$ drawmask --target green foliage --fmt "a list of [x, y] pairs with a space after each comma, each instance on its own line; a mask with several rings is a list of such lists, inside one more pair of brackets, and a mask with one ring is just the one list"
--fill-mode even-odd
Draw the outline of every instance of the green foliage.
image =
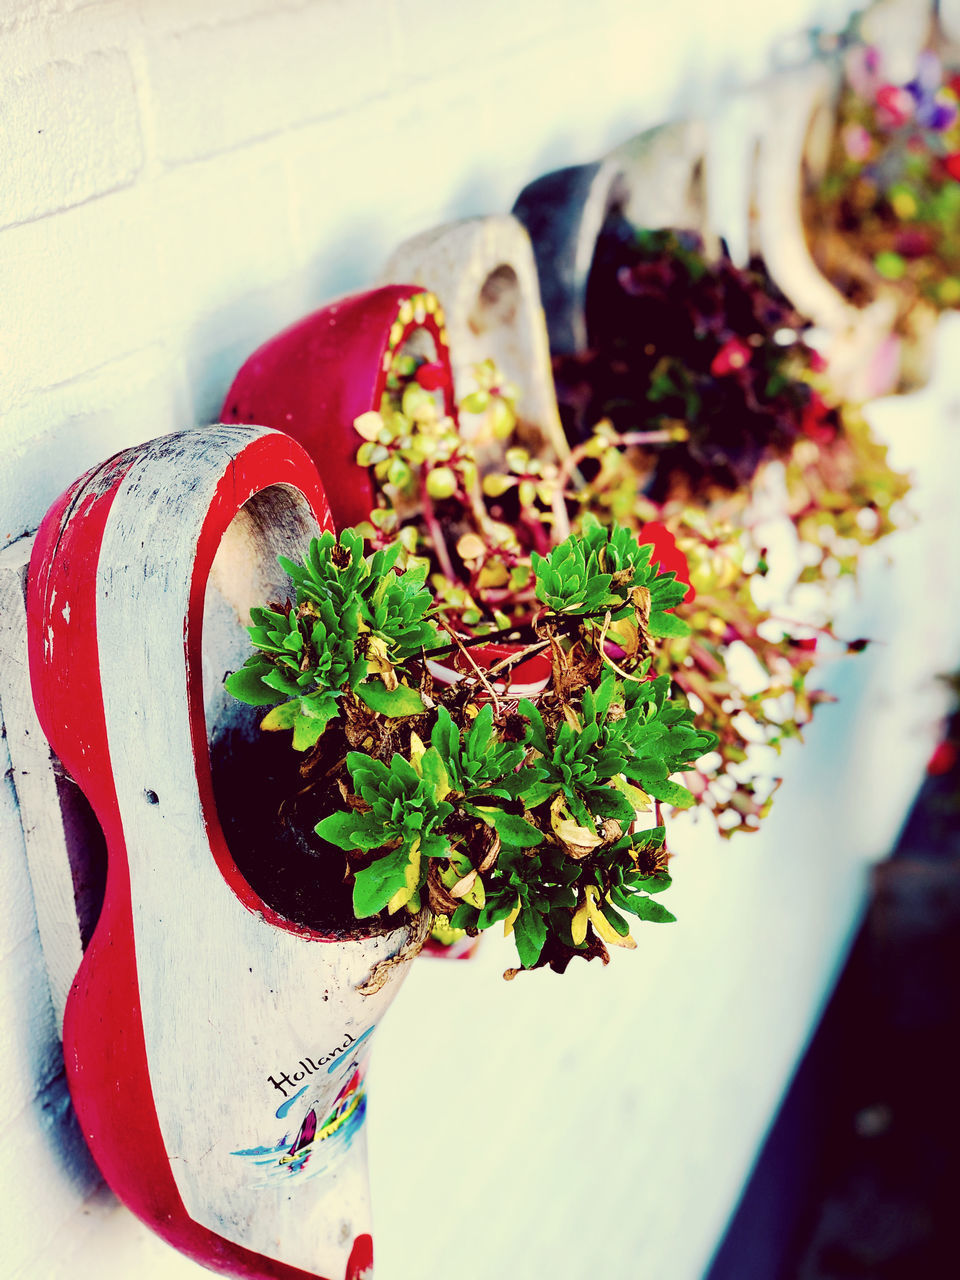
[[[293, 728], [295, 747], [315, 747], [305, 772], [327, 789], [316, 837], [345, 854], [357, 918], [429, 908], [457, 929], [481, 930], [500, 922], [513, 934], [522, 968], [548, 963], [561, 970], [572, 955], [603, 955], [606, 944], [633, 947], [626, 915], [653, 922], [673, 919], [651, 896], [668, 886], [662, 826], [632, 834], [636, 816], [662, 801], [681, 806], [693, 799], [670, 775], [689, 767], [716, 739], [696, 728], [691, 711], [669, 697], [669, 678], [650, 678], [651, 632], [681, 626], [670, 610], [682, 600], [686, 587], [650, 565], [651, 550], [628, 530], [587, 519], [581, 536], [572, 536], [545, 556], [533, 555], [531, 591], [547, 606], [537, 617], [531, 649], [551, 647], [553, 679], [538, 706], [526, 700], [513, 712], [477, 680], [446, 687], [430, 681], [422, 656], [439, 641], [426, 616], [432, 605], [422, 561], [400, 573], [397, 542], [364, 557], [357, 533], [315, 539], [303, 564], [281, 561], [293, 580], [296, 600], [286, 608], [257, 608], [250, 633], [256, 652], [227, 682], [232, 693], [258, 706], [276, 703], [264, 722], [266, 728]], [[620, 662], [614, 670], [604, 647], [614, 625]]]
[[390, 661], [397, 665], [437, 641], [436, 628], [424, 619], [434, 601], [425, 585], [426, 565], [394, 573], [402, 547], [398, 541], [370, 555], [363, 555], [363, 538], [351, 529], [343, 530], [338, 543], [329, 531], [312, 540], [305, 560], [300, 566], [280, 556], [281, 566], [287, 570], [296, 587], [298, 604], [308, 601], [319, 606], [328, 601], [340, 617], [357, 613], [360, 627], [378, 637], [384, 644]]
[[629, 528], [617, 525], [603, 526], [591, 513], [584, 517], [580, 531], [553, 548], [545, 558], [533, 552], [531, 559], [536, 578], [536, 596], [560, 614], [601, 615], [610, 610], [613, 621], [628, 616], [637, 601], [644, 599], [648, 606], [648, 626], [653, 635], [685, 635], [688, 629], [680, 619], [664, 612], [682, 602], [687, 588], [671, 573], [660, 573], [650, 564], [652, 547], [646, 544], [641, 545]]
[[691, 767], [697, 758], [716, 747], [716, 736], [696, 729], [692, 712], [681, 703], [666, 700], [670, 678], [624, 682], [607, 673], [596, 692], [586, 689], [577, 728], [564, 719], [550, 738], [538, 709], [527, 700], [520, 704], [521, 713], [530, 721], [529, 740], [540, 756], [536, 767], [542, 778], [531, 778], [522, 798], [531, 808], [560, 794], [579, 825], [589, 830], [592, 820], [613, 818], [630, 824], [635, 813], [628, 792], [616, 789], [619, 777], [637, 784], [647, 795], [679, 807], [687, 807], [694, 799], [678, 784], [669, 781], [669, 775]]
[[469, 799], [488, 798], [515, 798], [518, 793], [515, 771], [525, 757], [525, 748], [520, 743], [501, 742], [493, 731], [493, 707], [488, 703], [481, 708], [469, 729], [463, 737], [446, 708], [440, 706], [431, 737], [432, 744], [442, 759], [453, 787]]
[[437, 639], [436, 627], [425, 618], [434, 601], [425, 585], [426, 567], [422, 565], [399, 573], [395, 568], [401, 549], [399, 541], [370, 555], [363, 555], [363, 539], [352, 530], [344, 530], [338, 542], [330, 531], [312, 540], [302, 565], [279, 557], [295, 586], [295, 603], [284, 610], [254, 607], [249, 634], [255, 650], [241, 670], [227, 677], [226, 687], [234, 697], [256, 706], [279, 704], [262, 722], [265, 729], [292, 729], [294, 749], [304, 751], [315, 745], [331, 720], [339, 716], [343, 696], [352, 694], [373, 710], [391, 718], [416, 714], [426, 709], [417, 690], [400, 682], [407, 662]]
[[956, 83], [940, 67], [943, 83], [937, 86], [937, 64], [929, 49], [921, 55], [927, 63], [893, 113], [877, 97], [882, 80], [855, 74], [839, 99], [833, 144], [825, 176], [807, 193], [805, 213], [813, 256], [826, 276], [859, 307], [882, 295], [895, 310], [893, 323], [908, 345], [922, 341], [936, 311], [960, 305], [960, 186], [957, 164], [960, 130], [956, 109]]
[[332, 814], [315, 827], [319, 837], [345, 850], [390, 848], [355, 876], [354, 909], [358, 918], [374, 915], [389, 905], [395, 910], [410, 904], [412, 909], [420, 910], [419, 893], [426, 879], [427, 859], [445, 856], [449, 848], [443, 822], [453, 813], [453, 806], [443, 799], [449, 789], [440, 754], [432, 747], [417, 758], [415, 765], [396, 752], [388, 764], [355, 751], [346, 757], [353, 787], [367, 807], [363, 812], [348, 810]]
[[[684, 805], [693, 798], [669, 778], [716, 744], [712, 735], [698, 731], [688, 708], [668, 699], [668, 678], [625, 682], [608, 672], [595, 690], [584, 691], [579, 716], [546, 718], [529, 700], [519, 704], [525, 734], [519, 743], [501, 740], [490, 703], [481, 708], [469, 729], [459, 730], [446, 708], [439, 708], [428, 749], [413, 748], [412, 764], [395, 754], [389, 766], [354, 753], [347, 760], [354, 789], [367, 809], [339, 811], [317, 826], [319, 836], [345, 849], [377, 850], [377, 857], [356, 875], [355, 906], [359, 914], [370, 914], [386, 906], [419, 908], [431, 875], [428, 859], [436, 862], [435, 878], [452, 889], [469, 883], [469, 894], [451, 914], [453, 928], [483, 929], [510, 917], [522, 967], [537, 964], [549, 939], [553, 954], [586, 952], [588, 922], [594, 939], [632, 946], [623, 910], [649, 921], [672, 920], [668, 911], [645, 898], [666, 888], [670, 879], [656, 863], [663, 843], [663, 827], [631, 835], [629, 829], [639, 809], [650, 806], [649, 796]], [[472, 846], [490, 850], [491, 828], [499, 844], [498, 857], [481, 873], [470, 856]], [[640, 854], [654, 857], [654, 871], [644, 871], [639, 865]], [[478, 840], [479, 823], [489, 829], [486, 837]], [[573, 924], [580, 911], [582, 930]]]

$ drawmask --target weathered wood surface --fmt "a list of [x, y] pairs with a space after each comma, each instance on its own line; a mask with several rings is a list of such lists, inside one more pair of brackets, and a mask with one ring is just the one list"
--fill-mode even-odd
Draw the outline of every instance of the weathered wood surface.
[[948, 64], [955, 67], [960, 58], [960, 0], [938, 0], [937, 8], [938, 40], [943, 55]]
[[51, 510], [36, 537], [29, 595], [29, 662], [39, 717], [50, 742], [92, 803], [108, 840], [109, 874], [103, 910], [67, 1003], [63, 1040], [71, 1093], [88, 1143], [107, 1180], [128, 1206], [176, 1247], [225, 1274], [274, 1278], [359, 1276], [370, 1264], [363, 1077], [373, 1032], [408, 966], [397, 965], [377, 994], [357, 992], [376, 962], [398, 953], [410, 929], [356, 941], [330, 941], [277, 915], [260, 900], [233, 864], [213, 798], [208, 742], [233, 722], [250, 726], [250, 711], [221, 694], [222, 677], [243, 659], [248, 606], [283, 590], [276, 552], [296, 555], [330, 516], [315, 470], [295, 442], [264, 428], [222, 426], [180, 433], [129, 450], [81, 479]]
[[223, 403], [222, 420], [226, 423], [253, 423], [283, 431], [302, 444], [319, 470], [337, 529], [367, 520], [376, 497], [369, 469], [358, 466], [355, 455], [363, 441], [352, 425], [359, 415], [379, 408], [393, 356], [407, 347], [437, 364], [440, 381], [437, 389], [447, 413], [457, 416], [445, 318], [437, 299], [414, 284], [389, 285], [343, 298], [302, 319], [258, 348], [239, 370]]
[[657, 229], [669, 227], [696, 231], [703, 236], [708, 254], [715, 251], [716, 243], [707, 215], [706, 184], [706, 129], [700, 120], [678, 121], [645, 131], [617, 148], [600, 162], [553, 171], [530, 184], [517, 197], [513, 212], [525, 226], [533, 243], [553, 354], [575, 354], [585, 350], [589, 342], [586, 313], [587, 288], [599, 236], [610, 214], [618, 213], [636, 227]]
[[[933, 0], [875, 0], [865, 10], [861, 20], [860, 32], [864, 41], [878, 48], [882, 57], [885, 75], [893, 82], [904, 83], [913, 77], [918, 54], [927, 46], [932, 34], [934, 13]], [[941, 10], [949, 7], [951, 0], [938, 0]]]
[[550, 362], [550, 350], [535, 261], [529, 237], [520, 222], [510, 215], [491, 215], [446, 224], [408, 239], [392, 253], [380, 275], [386, 282], [412, 281], [439, 297], [445, 313], [455, 388], [459, 400], [475, 389], [474, 366], [491, 357], [507, 379], [522, 387], [522, 397], [518, 407], [522, 421], [539, 434], [541, 442], [561, 458], [568, 452], [557, 406]]

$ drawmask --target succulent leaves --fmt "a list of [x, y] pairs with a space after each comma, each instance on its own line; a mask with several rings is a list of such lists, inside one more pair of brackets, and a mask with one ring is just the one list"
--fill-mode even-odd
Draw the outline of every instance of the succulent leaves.
[[[715, 745], [713, 736], [697, 729], [687, 706], [669, 699], [669, 678], [649, 676], [653, 624], [683, 599], [687, 587], [651, 564], [651, 546], [640, 544], [632, 531], [586, 519], [582, 531], [533, 561], [533, 588], [544, 607], [533, 626], [538, 646], [554, 653], [554, 680], [538, 705], [522, 700], [515, 712], [477, 695], [482, 685], [434, 686], [425, 671], [424, 652], [439, 647], [423, 563], [399, 572], [399, 543], [364, 556], [362, 538], [353, 531], [315, 538], [302, 565], [283, 560], [295, 587], [292, 605], [256, 609], [250, 635], [256, 650], [226, 686], [243, 701], [273, 706], [264, 727], [293, 729], [296, 748], [314, 747], [331, 721], [358, 716], [366, 728], [410, 715], [410, 724], [371, 733], [364, 751], [333, 749], [336, 806], [314, 828], [320, 841], [346, 852], [357, 918], [429, 907], [456, 927], [479, 931], [501, 921], [515, 939], [522, 967], [548, 962], [562, 969], [572, 955], [606, 955], [605, 944], [633, 946], [623, 911], [654, 922], [673, 918], [648, 896], [667, 886], [662, 826], [632, 835], [636, 815], [661, 800], [681, 806], [693, 798], [670, 777]], [[609, 626], [616, 625], [621, 667], [604, 656]], [[624, 628], [635, 631], [630, 653], [623, 656]]]
[[604, 526], [589, 512], [583, 518], [579, 531], [552, 549], [545, 558], [533, 552], [531, 557], [536, 579], [536, 596], [560, 614], [603, 615], [609, 611], [612, 622], [628, 617], [636, 606], [641, 608], [649, 635], [685, 635], [689, 630], [681, 620], [665, 612], [683, 602], [687, 588], [678, 582], [674, 572], [658, 573], [658, 566], [651, 564], [652, 546], [639, 543], [632, 530], [620, 525]]
[[364, 556], [362, 537], [346, 529], [337, 541], [329, 531], [312, 540], [302, 565], [280, 557], [295, 586], [295, 603], [285, 609], [254, 607], [249, 635], [255, 650], [240, 670], [227, 677], [226, 687], [236, 698], [254, 705], [280, 704], [263, 720], [264, 729], [293, 729], [293, 747], [303, 752], [314, 746], [330, 721], [340, 715], [342, 698], [350, 693], [371, 709], [391, 718], [419, 713], [426, 709], [417, 689], [404, 682], [407, 661], [438, 640], [436, 628], [426, 617], [434, 602], [424, 583], [426, 572], [424, 565], [396, 573], [395, 567], [402, 546], [398, 543]]

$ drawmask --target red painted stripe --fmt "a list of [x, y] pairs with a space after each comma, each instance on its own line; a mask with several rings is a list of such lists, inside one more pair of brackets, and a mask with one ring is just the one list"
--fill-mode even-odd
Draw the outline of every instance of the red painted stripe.
[[211, 851], [224, 879], [246, 908], [277, 928], [320, 941], [335, 941], [287, 919], [264, 902], [238, 870], [221, 827], [214, 796], [202, 686], [202, 626], [204, 599], [211, 567], [223, 536], [238, 511], [252, 495], [275, 484], [286, 484], [304, 494], [323, 532], [334, 527], [325, 493], [308, 454], [293, 440], [281, 434], [269, 434], [257, 439], [235, 457], [233, 465], [224, 473], [211, 502], [199, 538], [192, 579], [184, 640], [188, 679], [188, 704], [198, 787]]

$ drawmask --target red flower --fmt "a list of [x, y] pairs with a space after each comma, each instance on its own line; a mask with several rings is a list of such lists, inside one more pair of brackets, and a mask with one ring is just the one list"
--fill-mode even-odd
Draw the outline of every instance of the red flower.
[[960, 181], [960, 152], [955, 152], [945, 157], [943, 163], [949, 175], [956, 181]]
[[960, 755], [957, 744], [949, 739], [945, 739], [939, 743], [932, 754], [927, 765], [927, 774], [933, 776], [941, 776], [951, 771], [955, 766]]
[[426, 363], [419, 366], [414, 376], [417, 383], [424, 389], [428, 391], [435, 391], [445, 387], [448, 381], [447, 372], [444, 365], [439, 363]]
[[810, 370], [815, 373], [821, 373], [826, 371], [827, 367], [827, 363], [823, 355], [818, 351], [811, 348], [809, 352], [809, 358], [808, 362]]
[[836, 435], [836, 425], [830, 420], [831, 410], [819, 393], [813, 391], [807, 404], [803, 410], [801, 420], [801, 429], [805, 435], [819, 445], [831, 444]]
[[675, 536], [662, 522], [647, 522], [637, 536], [639, 544], [652, 546], [651, 564], [659, 565], [659, 571], [663, 573], [671, 572], [675, 574], [677, 581], [687, 586], [687, 591], [683, 601], [692, 601], [695, 597], [695, 592], [691, 583], [689, 566], [686, 555], [677, 547]]
[[738, 371], [743, 368], [749, 363], [751, 356], [750, 347], [739, 338], [732, 338], [721, 347], [714, 357], [710, 367], [710, 372], [715, 376], [725, 376]]
[[912, 116], [915, 103], [913, 96], [904, 88], [890, 84], [885, 84], [876, 92], [876, 105], [884, 123], [891, 127], [899, 127], [905, 124]]

